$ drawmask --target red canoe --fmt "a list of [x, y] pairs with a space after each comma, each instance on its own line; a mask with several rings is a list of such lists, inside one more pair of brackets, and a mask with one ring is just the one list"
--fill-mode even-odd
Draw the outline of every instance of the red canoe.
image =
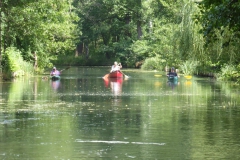
[[116, 72], [112, 72], [109, 74], [109, 78], [123, 78], [123, 74], [119, 71], [114, 71]]
[[107, 87], [108, 89], [109, 83], [112, 84], [116, 84], [114, 85], [118, 84], [116, 85], [122, 85], [123, 81], [123, 78], [104, 78], [104, 83], [106, 88]]

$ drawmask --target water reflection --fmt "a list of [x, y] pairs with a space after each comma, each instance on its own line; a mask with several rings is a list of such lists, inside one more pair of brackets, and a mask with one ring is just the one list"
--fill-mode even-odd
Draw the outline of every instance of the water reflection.
[[112, 91], [113, 95], [117, 97], [117, 96], [121, 96], [122, 92], [122, 87], [123, 79], [121, 78], [107, 78], [109, 79], [104, 79], [105, 87], [107, 87], [108, 89], [109, 85]]
[[167, 81], [168, 86], [172, 88], [173, 90], [178, 84], [179, 86], [180, 82], [174, 80], [172, 81]]
[[[195, 78], [191, 80], [179, 79], [180, 84], [168, 83], [166, 77], [151, 78], [148, 73], [131, 72], [132, 79], [128, 81], [119, 79], [104, 81], [98, 77], [107, 71], [104, 69], [88, 68], [69, 69], [64, 74], [65, 78], [60, 81], [41, 80], [41, 77], [15, 80], [14, 82], [0, 82], [0, 159], [54, 159], [152, 159], [239, 159], [240, 133], [240, 109], [239, 88], [226, 83], [216, 82], [205, 79]], [[171, 93], [171, 87], [175, 88], [176, 92]]]
[[154, 83], [155, 88], [156, 87], [159, 87], [163, 84], [161, 82], [157, 81]]
[[123, 80], [121, 79], [111, 79], [110, 82], [110, 86], [112, 90], [113, 95], [116, 96], [121, 96], [122, 92], [122, 86]]
[[192, 85], [192, 81], [190, 80], [186, 80], [184, 83], [185, 86], [191, 86]]
[[166, 144], [164, 143], [153, 143], [149, 142], [151, 143], [145, 142], [137, 142], [121, 141], [108, 141], [92, 140], [85, 140], [77, 139], [74, 141], [81, 143], [100, 143], [115, 144], [129, 144], [144, 145], [155, 145], [162, 146]]
[[107, 78], [109, 79], [104, 79], [105, 88], [106, 87], [108, 88], [110, 86], [113, 96], [113, 102], [112, 100], [113, 106], [117, 106], [120, 105], [121, 101], [122, 89], [123, 79], [121, 78]]
[[57, 90], [59, 88], [60, 84], [60, 80], [52, 80], [51, 83], [52, 88], [55, 90]]

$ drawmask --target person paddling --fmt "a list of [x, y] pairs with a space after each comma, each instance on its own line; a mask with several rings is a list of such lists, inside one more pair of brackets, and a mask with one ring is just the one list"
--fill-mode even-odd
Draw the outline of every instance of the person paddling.
[[118, 64], [115, 60], [113, 67], [112, 65], [110, 73], [113, 72], [118, 71], [119, 69], [119, 72], [122, 67], [121, 63]]
[[56, 67], [53, 67], [52, 72], [51, 70], [50, 76], [59, 76], [60, 75], [60, 71], [57, 70]]
[[177, 73], [176, 72], [174, 67], [172, 67], [167, 75], [169, 77], [176, 77], [174, 76], [179, 77]]

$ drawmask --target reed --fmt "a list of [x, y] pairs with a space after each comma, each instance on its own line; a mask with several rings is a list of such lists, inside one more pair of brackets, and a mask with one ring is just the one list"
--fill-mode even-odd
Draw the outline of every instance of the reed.
[[3, 56], [3, 69], [4, 75], [6, 75], [8, 77], [17, 77], [22, 76], [28, 74], [33, 74], [34, 71], [33, 64], [32, 64], [29, 62], [24, 61], [24, 60], [21, 54], [21, 51], [20, 51], [14, 47], [10, 47], [8, 48], [7, 48]]
[[197, 62], [196, 61], [192, 61], [188, 60], [184, 62], [180, 65], [180, 68], [184, 75], [193, 75], [196, 70], [197, 64]]

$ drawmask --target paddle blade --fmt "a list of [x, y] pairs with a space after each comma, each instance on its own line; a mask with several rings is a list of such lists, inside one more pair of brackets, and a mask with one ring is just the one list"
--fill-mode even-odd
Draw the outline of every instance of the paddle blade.
[[69, 69], [70, 67], [69, 65], [66, 69], [65, 67], [65, 70]]
[[109, 76], [109, 74], [106, 74], [103, 78], [103, 79], [107, 79]]
[[128, 79], [129, 77], [121, 71], [120, 71], [124, 76], [125, 79]]

